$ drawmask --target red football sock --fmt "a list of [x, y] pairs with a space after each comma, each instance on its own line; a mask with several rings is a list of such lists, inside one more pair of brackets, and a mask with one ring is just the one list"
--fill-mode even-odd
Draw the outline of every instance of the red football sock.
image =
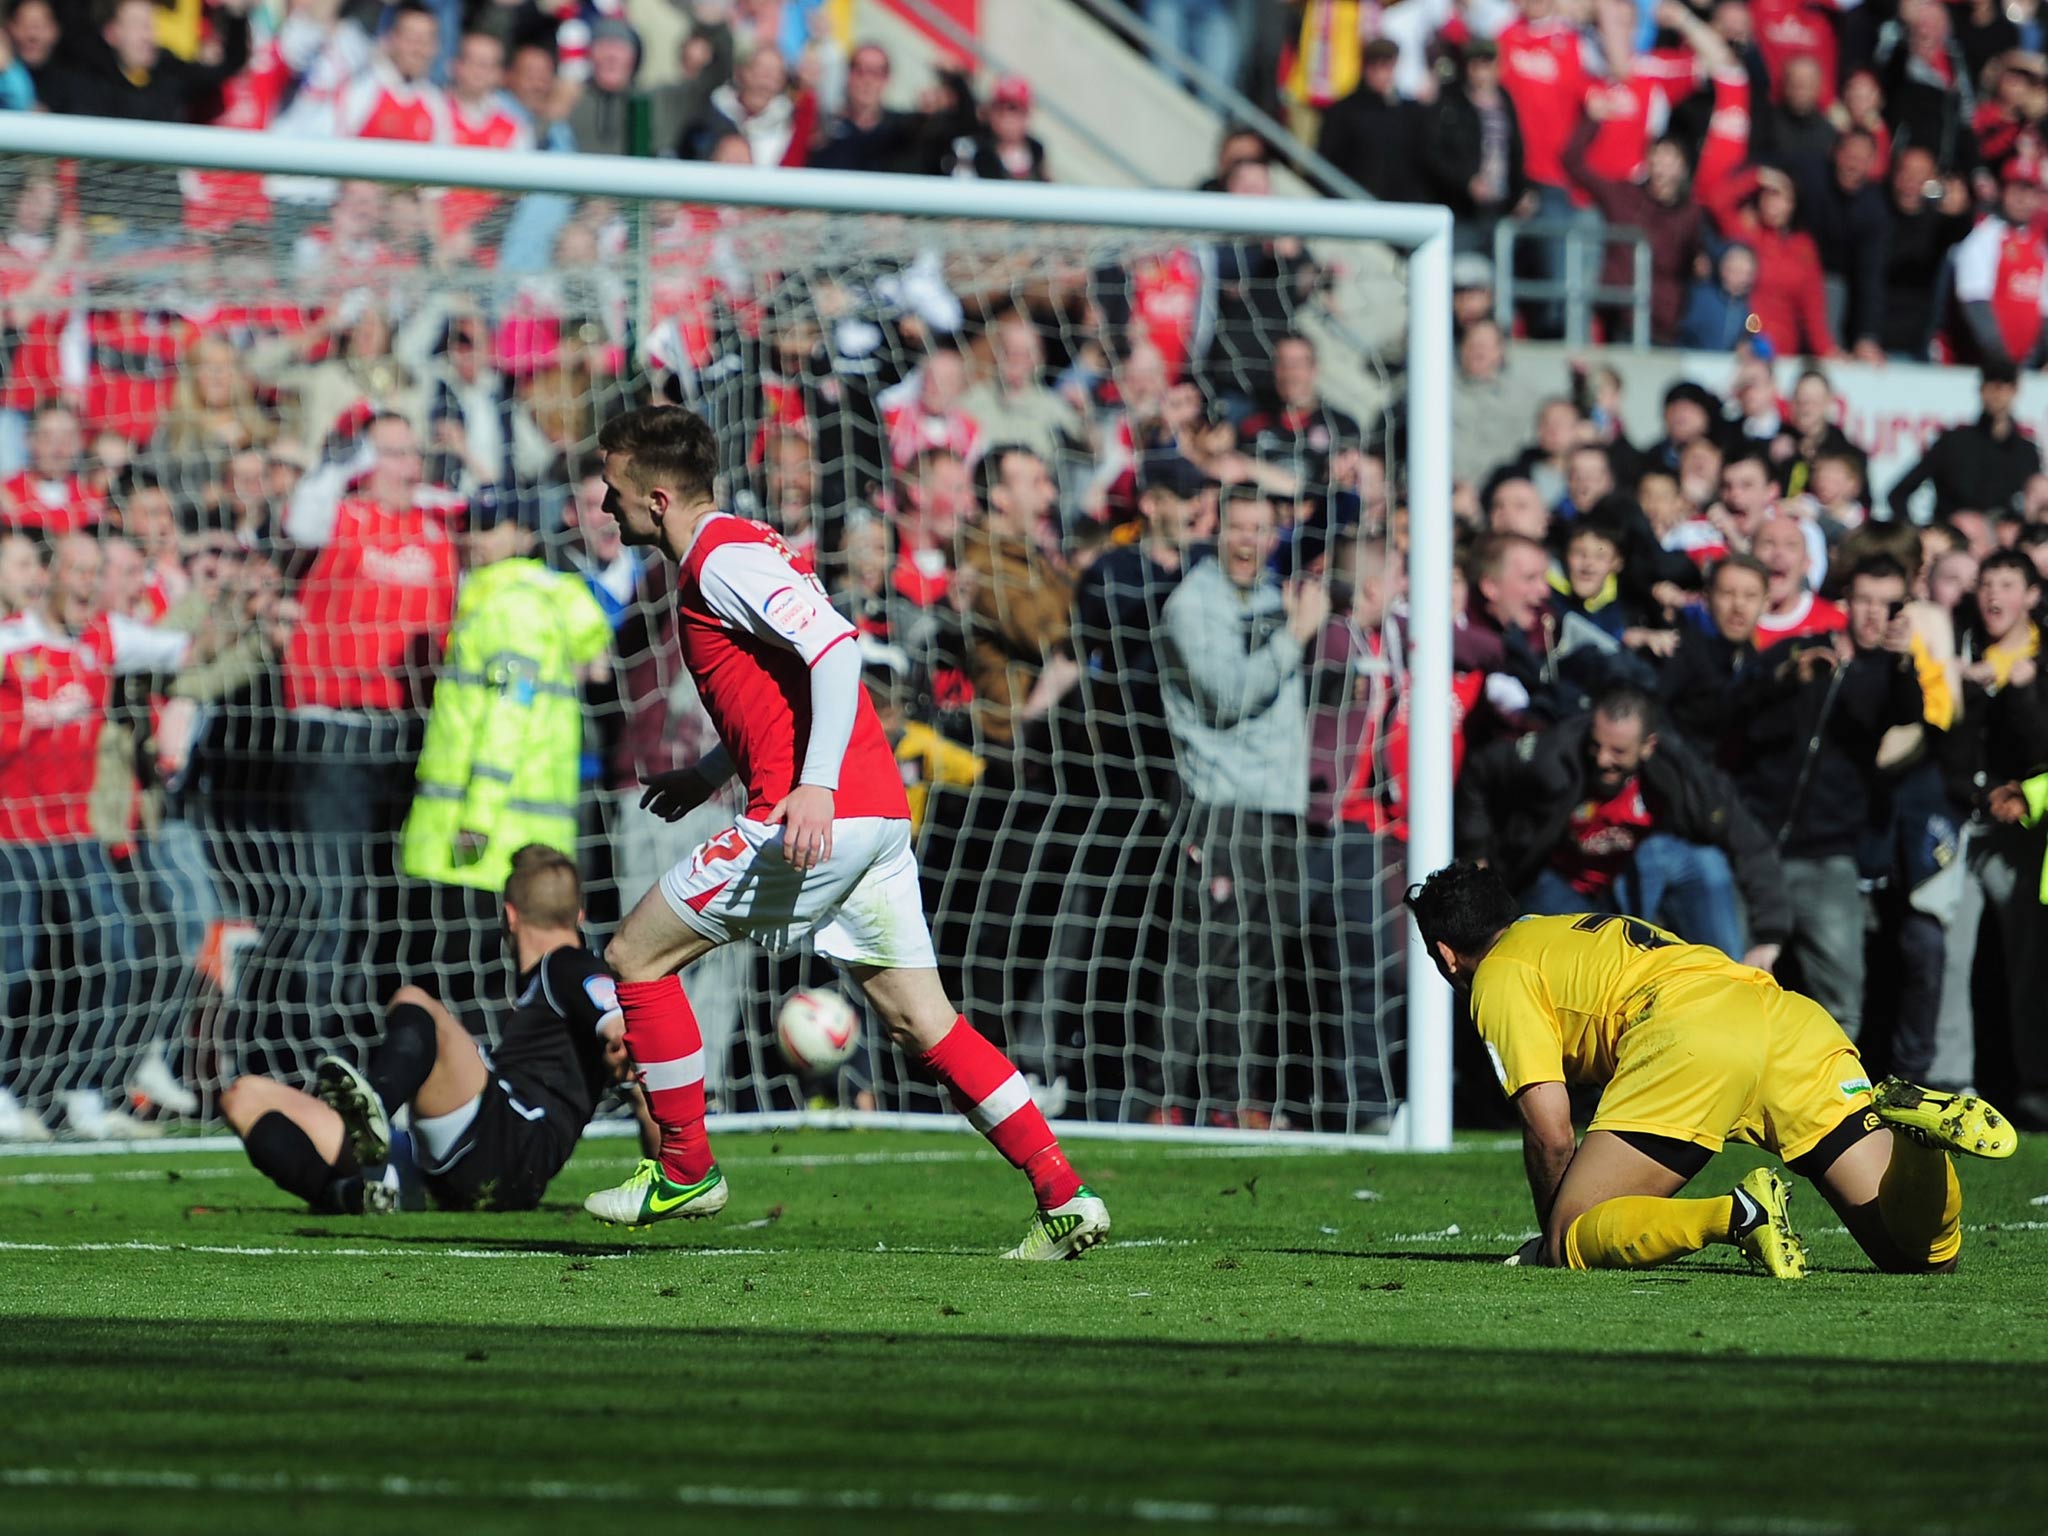
[[1012, 1165], [1027, 1173], [1041, 1209], [1050, 1209], [1072, 1198], [1081, 1185], [1019, 1072], [963, 1016], [937, 1045], [923, 1055], [923, 1061], [952, 1093], [957, 1106]]
[[660, 1163], [665, 1176], [678, 1183], [696, 1183], [714, 1166], [705, 1125], [704, 1055], [700, 1029], [678, 977], [673, 975], [653, 981], [617, 983], [617, 995], [624, 1018], [626, 1047], [638, 1070], [652, 1116], [661, 1129]]

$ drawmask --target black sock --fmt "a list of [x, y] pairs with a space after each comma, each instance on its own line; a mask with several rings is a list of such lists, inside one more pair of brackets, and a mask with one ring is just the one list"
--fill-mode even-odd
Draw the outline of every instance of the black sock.
[[273, 1111], [261, 1116], [242, 1140], [253, 1165], [278, 1186], [318, 1210], [337, 1212], [361, 1209], [361, 1169], [345, 1140], [335, 1163], [323, 1161], [308, 1134], [283, 1112]]
[[424, 1007], [414, 1003], [400, 1003], [387, 1012], [385, 1038], [370, 1052], [365, 1072], [389, 1116], [410, 1103], [430, 1074], [437, 1058], [437, 1036], [433, 1015]]

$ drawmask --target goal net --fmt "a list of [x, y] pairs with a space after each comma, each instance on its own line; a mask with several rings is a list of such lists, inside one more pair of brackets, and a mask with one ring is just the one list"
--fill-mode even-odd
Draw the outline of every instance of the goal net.
[[[669, 824], [639, 805], [646, 776], [694, 762], [716, 741], [681, 664], [668, 566], [622, 544], [604, 503], [594, 436], [609, 415], [650, 400], [688, 404], [716, 428], [724, 505], [776, 527], [858, 627], [866, 678], [901, 762], [943, 977], [968, 1017], [1007, 1048], [1056, 1119], [1186, 1130], [1384, 1133], [1406, 1095], [1407, 662], [1399, 590], [1410, 540], [1406, 462], [1407, 412], [1408, 258], [1394, 243], [1272, 229], [1223, 234], [1203, 217], [1168, 227], [1142, 193], [1119, 224], [1081, 193], [1076, 215], [1000, 216], [988, 186], [749, 174], [509, 153], [526, 190], [428, 178], [424, 157], [383, 146], [289, 146], [191, 131], [220, 168], [161, 165], [160, 133], [48, 121], [6, 125], [0, 144], [85, 132], [96, 155], [14, 152], [0, 159], [0, 368], [0, 602], [0, 939], [6, 954], [0, 1085], [53, 1126], [131, 1092], [156, 1114], [252, 1071], [303, 1081], [322, 1052], [362, 1047], [399, 982], [421, 983], [487, 1035], [513, 988], [488, 868], [530, 833], [574, 851], [595, 946], [668, 867], [732, 822], [730, 796]], [[844, 1069], [800, 1078], [776, 1051], [773, 1016], [793, 988], [846, 986], [814, 953], [730, 945], [687, 972], [719, 1113], [940, 1110], [936, 1089], [874, 1026]], [[506, 779], [534, 752], [577, 759], [573, 798], [527, 805], [461, 848], [422, 807], [465, 792], [419, 769], [436, 682], [531, 704], [535, 688], [578, 706], [474, 756], [468, 773]], [[586, 589], [608, 633], [564, 672], [451, 677], [444, 643], [463, 585], [506, 554], [540, 560]]]

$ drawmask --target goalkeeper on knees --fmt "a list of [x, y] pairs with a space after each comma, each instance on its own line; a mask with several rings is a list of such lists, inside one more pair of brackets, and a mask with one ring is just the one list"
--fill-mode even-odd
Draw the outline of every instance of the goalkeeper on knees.
[[[1935, 1092], [1894, 1078], [1872, 1086], [1851, 1041], [1818, 1004], [1781, 990], [1769, 973], [1731, 961], [1717, 949], [1689, 945], [1639, 919], [1612, 914], [1519, 918], [1514, 900], [1492, 869], [1460, 860], [1409, 891], [1409, 907], [1442, 975], [1470, 997], [1472, 1015], [1523, 1122], [1526, 1170], [1541, 1232], [1514, 1259], [1575, 1268], [1648, 1268], [1726, 1242], [1775, 1279], [1801, 1278], [1809, 1261], [1789, 1216], [1790, 1185], [1774, 1168], [1755, 1169], [1726, 1194], [1704, 1199], [1673, 1198], [1730, 1139], [1761, 1146], [1817, 1187], [1876, 1266], [1891, 1273], [1953, 1269], [1961, 1246], [1961, 1197], [1949, 1153], [2002, 1159], [2018, 1145], [2011, 1123], [1979, 1098]], [[1599, 1085], [1602, 1095], [1587, 1136], [1575, 1144], [1567, 1082]]]

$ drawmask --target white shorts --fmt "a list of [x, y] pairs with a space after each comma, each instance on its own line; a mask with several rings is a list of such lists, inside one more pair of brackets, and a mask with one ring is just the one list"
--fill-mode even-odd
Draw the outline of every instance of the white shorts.
[[743, 816], [731, 828], [703, 844], [662, 878], [660, 886], [673, 912], [687, 927], [718, 943], [745, 937], [773, 951], [789, 950], [809, 935], [819, 953], [841, 963], [896, 969], [935, 968], [935, 954], [923, 911], [921, 890], [907, 820], [872, 817], [840, 818], [833, 822], [833, 855], [807, 872], [798, 872], [783, 856], [783, 829]]

